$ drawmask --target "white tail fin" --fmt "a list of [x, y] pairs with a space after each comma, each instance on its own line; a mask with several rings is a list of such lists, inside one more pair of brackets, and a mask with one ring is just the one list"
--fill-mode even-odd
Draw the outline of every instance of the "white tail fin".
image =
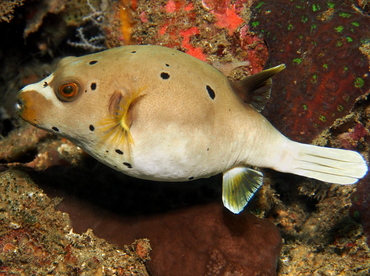
[[277, 170], [287, 172], [328, 182], [338, 184], [354, 184], [366, 174], [368, 169], [365, 161], [361, 155], [354, 151], [339, 149], [322, 147], [304, 144], [290, 141], [289, 145], [288, 156], [283, 157], [281, 161], [283, 161]]

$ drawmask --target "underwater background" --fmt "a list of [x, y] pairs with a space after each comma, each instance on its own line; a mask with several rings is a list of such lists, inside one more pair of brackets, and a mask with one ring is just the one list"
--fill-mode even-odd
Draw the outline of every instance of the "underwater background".
[[265, 169], [265, 183], [241, 215], [233, 215], [224, 208], [221, 201], [221, 176], [185, 183], [160, 183], [134, 179], [112, 170], [96, 161], [70, 142], [25, 123], [14, 112], [17, 93], [23, 86], [38, 81], [52, 72], [61, 58], [70, 55], [82, 55], [122, 45], [145, 44], [163, 45], [185, 52], [213, 65], [233, 81], [284, 62], [288, 68], [275, 77], [271, 97], [263, 113], [270, 122], [287, 137], [300, 142], [359, 151], [369, 161], [370, 89], [369, 71], [370, 37], [370, 2], [366, 0], [323, 1], [283, 0], [177, 0], [116, 0], [0, 0], [0, 71], [0, 275], [263, 275], [370, 275], [370, 184], [368, 175], [355, 185], [339, 186]]

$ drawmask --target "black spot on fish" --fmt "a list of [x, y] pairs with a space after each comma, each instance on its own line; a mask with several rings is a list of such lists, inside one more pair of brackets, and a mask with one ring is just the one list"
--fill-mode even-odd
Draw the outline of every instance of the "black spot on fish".
[[167, 66], [165, 67], [169, 67], [171, 65], [168, 64], [164, 64]]
[[209, 148], [207, 148], [207, 151], [209, 151]]
[[109, 153], [108, 149], [107, 151], [106, 149], [106, 153]]
[[168, 73], [164, 72], [163, 71], [160, 75], [162, 79], [169, 79], [170, 77], [170, 75]]
[[91, 131], [94, 131], [95, 129], [96, 128], [92, 125], [90, 125], [89, 128]]
[[91, 83], [91, 86], [90, 86], [92, 90], [95, 90], [97, 86], [96, 83]]
[[53, 126], [52, 129], [53, 130], [57, 132], [59, 132], [59, 129], [58, 128]]
[[96, 64], [98, 61], [94, 60], [92, 61], [90, 61], [89, 64], [92, 65]]
[[43, 85], [43, 89], [44, 88], [48, 86], [48, 83], [45, 81]]
[[193, 177], [189, 177], [188, 180], [193, 180], [195, 178]]
[[214, 99], [215, 97], [215, 92], [214, 91], [210, 86], [206, 85], [206, 88], [209, 95], [211, 99]]
[[130, 163], [124, 162], [123, 161], [123, 165], [127, 166], [128, 168], [132, 168], [132, 165]]
[[116, 152], [117, 153], [121, 155], [123, 155], [123, 152], [121, 150], [117, 149], [115, 150]]
[[132, 51], [131, 53], [136, 53], [136, 51]]

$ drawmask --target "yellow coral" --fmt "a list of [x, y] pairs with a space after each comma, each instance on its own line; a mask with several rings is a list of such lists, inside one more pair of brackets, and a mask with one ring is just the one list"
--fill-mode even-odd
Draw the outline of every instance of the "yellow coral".
[[132, 35], [133, 27], [134, 23], [131, 15], [130, 2], [129, 0], [121, 0], [120, 3], [119, 11], [119, 15], [121, 26], [121, 30], [123, 38], [125, 45], [130, 45], [134, 44], [132, 40]]

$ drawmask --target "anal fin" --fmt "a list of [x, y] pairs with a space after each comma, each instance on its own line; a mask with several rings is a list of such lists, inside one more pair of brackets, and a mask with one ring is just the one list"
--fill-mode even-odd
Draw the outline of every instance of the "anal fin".
[[232, 212], [236, 214], [240, 213], [244, 208], [262, 184], [263, 182], [263, 174], [260, 172], [247, 167], [239, 166], [224, 172], [223, 177], [222, 198], [224, 206]]

